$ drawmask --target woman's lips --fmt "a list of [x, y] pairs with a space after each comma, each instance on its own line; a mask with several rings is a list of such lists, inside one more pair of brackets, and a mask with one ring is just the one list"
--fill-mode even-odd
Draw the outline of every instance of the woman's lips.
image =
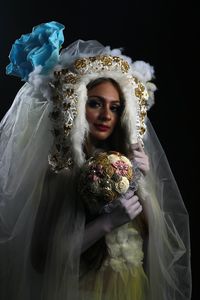
[[110, 127], [105, 125], [99, 124], [95, 124], [95, 126], [97, 129], [98, 130], [104, 132], [108, 131], [110, 128]]

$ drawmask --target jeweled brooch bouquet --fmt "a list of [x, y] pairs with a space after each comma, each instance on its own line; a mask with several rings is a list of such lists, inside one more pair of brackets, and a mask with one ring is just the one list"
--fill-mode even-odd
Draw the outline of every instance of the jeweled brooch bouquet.
[[127, 191], [131, 186], [135, 188], [135, 174], [133, 166], [130, 160], [119, 152], [108, 151], [110, 152], [101, 152], [96, 154], [88, 160], [86, 162], [83, 166], [81, 170], [79, 185], [79, 191], [85, 207], [91, 215], [101, 213], [102, 209], [109, 209], [111, 203], [112, 203], [121, 195], [127, 192]]

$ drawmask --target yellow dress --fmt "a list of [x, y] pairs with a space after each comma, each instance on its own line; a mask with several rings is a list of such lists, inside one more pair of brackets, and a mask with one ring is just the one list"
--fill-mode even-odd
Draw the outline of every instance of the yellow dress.
[[147, 299], [146, 295], [148, 295], [148, 280], [143, 268], [143, 249], [142, 251], [143, 242], [139, 232], [133, 227], [132, 223], [124, 225], [110, 233], [106, 237], [106, 241], [109, 251], [109, 255], [106, 259], [101, 267], [99, 271], [91, 271], [81, 279], [80, 286], [80, 300], [142, 300]]

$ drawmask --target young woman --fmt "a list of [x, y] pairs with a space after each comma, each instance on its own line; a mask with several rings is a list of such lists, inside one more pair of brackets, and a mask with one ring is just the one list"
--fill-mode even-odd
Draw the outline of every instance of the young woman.
[[[190, 264], [188, 215], [162, 149], [147, 117], [147, 110], [152, 104], [155, 87], [150, 81], [153, 75], [153, 67], [143, 62], [134, 62], [116, 49], [112, 50], [95, 41], [85, 41], [78, 40], [59, 53], [63, 40], [62, 31], [64, 26], [54, 21], [35, 27], [28, 39], [22, 35], [11, 52], [11, 63], [7, 69], [8, 73], [20, 76], [27, 82], [19, 92], [11, 108], [3, 120], [1, 126], [1, 150], [2, 164], [0, 173], [1, 183], [1, 244], [0, 248], [1, 266], [0, 276], [1, 284], [0, 294], [2, 299], [46, 299], [50, 300], [79, 299], [126, 299], [177, 300], [190, 299]], [[118, 197], [116, 204], [94, 216], [88, 214], [78, 188], [82, 166], [94, 155], [106, 151], [117, 151], [130, 159], [138, 176], [134, 187]], [[46, 38], [48, 47], [41, 45], [42, 51], [35, 46], [38, 37], [38, 44]], [[26, 56], [17, 54], [24, 49]], [[26, 62], [19, 61], [24, 57], [28, 57]], [[27, 55], [27, 49], [35, 49]]]

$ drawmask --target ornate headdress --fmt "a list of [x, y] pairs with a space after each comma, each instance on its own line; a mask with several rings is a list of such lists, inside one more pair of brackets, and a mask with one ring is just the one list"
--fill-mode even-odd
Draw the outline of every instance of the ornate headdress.
[[[156, 89], [155, 85], [149, 82], [153, 76], [153, 68], [148, 64], [142, 61], [132, 62], [130, 58], [121, 54], [121, 50], [117, 49], [111, 50], [110, 47], [105, 47], [96, 41], [85, 41], [79, 40], [70, 45], [59, 54], [59, 49], [63, 40], [62, 31], [64, 27], [60, 24], [55, 22], [51, 22], [35, 27], [32, 33], [35, 42], [36, 31], [41, 35], [41, 31], [47, 33], [51, 32], [51, 39], [48, 35], [48, 41], [53, 41], [52, 52], [47, 55], [48, 59], [44, 63], [40, 56], [39, 50], [36, 58], [32, 57], [31, 62], [37, 61], [37, 65], [33, 65], [33, 72], [30, 73], [28, 79], [33, 85], [43, 91], [45, 97], [51, 99], [53, 104], [52, 112], [50, 116], [53, 126], [54, 144], [51, 152], [49, 156], [49, 162], [54, 171], [58, 171], [64, 168], [70, 168], [74, 163], [80, 167], [86, 159], [83, 150], [84, 139], [88, 131], [88, 125], [85, 116], [85, 106], [87, 99], [87, 86], [89, 82], [101, 77], [112, 78], [118, 83], [125, 100], [125, 108], [121, 117], [121, 124], [128, 132], [129, 143], [135, 143], [142, 140], [146, 130], [145, 119], [148, 108], [153, 104], [153, 93]], [[11, 63], [7, 71], [16, 75], [16, 68]], [[48, 94], [46, 83], [51, 87]], [[23, 72], [23, 75], [28, 73]], [[14, 68], [15, 72], [12, 72]]]

